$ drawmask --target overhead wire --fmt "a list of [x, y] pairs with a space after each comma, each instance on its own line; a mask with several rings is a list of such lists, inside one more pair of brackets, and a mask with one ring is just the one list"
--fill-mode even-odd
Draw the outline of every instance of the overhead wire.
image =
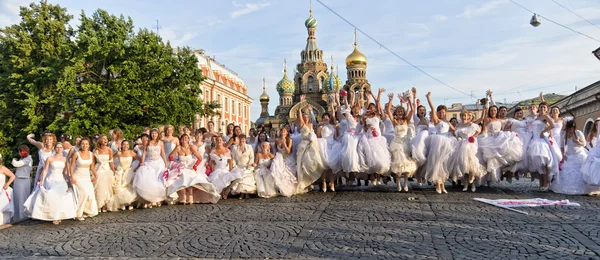
[[561, 4], [554, 0], [552, 0], [553, 2], [561, 7], [566, 10], [577, 16], [583, 20], [600, 29], [600, 26], [599, 26], [595, 24], [589, 20], [583, 17], [572, 10]]
[[324, 7], [354, 28], [355, 29], [374, 42], [379, 45], [379, 47], [384, 49], [389, 52], [415, 69], [419, 71], [427, 76], [432, 79], [445, 86], [465, 95], [471, 97], [471, 94], [465, 92], [448, 84], [441, 80], [428, 73], [419, 67], [413, 64], [390, 49], [375, 39], [365, 32], [348, 20], [333, 10], [333, 9], [326, 5], [320, 0], [315, 0], [319, 3]]
[[[509, 0], [509, 1], [525, 10], [529, 12], [537, 15], [555, 24], [573, 32], [581, 35], [597, 42], [600, 42], [600, 40], [597, 39], [584, 33], [580, 32], [565, 25], [559, 23], [547, 17], [541, 15], [541, 14], [533, 12], [533, 11], [523, 6], [512, 0]], [[316, 0], [318, 1], [320, 0]]]

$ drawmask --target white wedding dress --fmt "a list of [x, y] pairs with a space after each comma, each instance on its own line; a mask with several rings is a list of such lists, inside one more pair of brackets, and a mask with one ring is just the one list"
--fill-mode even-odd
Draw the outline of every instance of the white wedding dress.
[[71, 219], [77, 217], [77, 201], [73, 189], [69, 187], [63, 173], [65, 166], [65, 161], [53, 161], [50, 165], [46, 176], [43, 185], [32, 193], [24, 204], [25, 212], [26, 215], [34, 219], [49, 221], [54, 221], [58, 220]]

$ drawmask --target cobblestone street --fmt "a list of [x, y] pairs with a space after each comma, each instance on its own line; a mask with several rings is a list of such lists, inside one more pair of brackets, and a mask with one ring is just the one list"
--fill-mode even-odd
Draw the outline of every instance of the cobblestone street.
[[[414, 189], [407, 193], [392, 192], [393, 187], [360, 188], [332, 193], [313, 192], [306, 195], [288, 198], [238, 200], [231, 198], [214, 205], [171, 206], [142, 210], [108, 213], [81, 222], [70, 220], [57, 225], [45, 222], [29, 221], [0, 230], [0, 258], [48, 257], [173, 258], [300, 258], [345, 259], [349, 258], [384, 259], [600, 259], [600, 199], [596, 197], [572, 196], [537, 192], [536, 184], [523, 181], [490, 188], [479, 188], [476, 193], [450, 189], [448, 195], [437, 195], [433, 188]], [[520, 208], [530, 214], [525, 215], [474, 201], [476, 197], [493, 199], [530, 198], [566, 199], [580, 203], [582, 207], [560, 207]]]

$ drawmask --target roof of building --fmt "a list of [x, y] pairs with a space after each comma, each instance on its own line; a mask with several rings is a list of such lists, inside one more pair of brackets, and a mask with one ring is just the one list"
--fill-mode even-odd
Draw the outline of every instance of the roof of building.
[[195, 51], [196, 55], [198, 59], [198, 63], [201, 68], [203, 65], [207, 67], [209, 71], [205, 77], [217, 81], [219, 80], [216, 80], [213, 72], [218, 72], [219, 74], [223, 74], [229, 79], [241, 85], [245, 86], [240, 76], [235, 72], [227, 67], [223, 64], [217, 62], [214, 57], [210, 57], [206, 55], [203, 49]]

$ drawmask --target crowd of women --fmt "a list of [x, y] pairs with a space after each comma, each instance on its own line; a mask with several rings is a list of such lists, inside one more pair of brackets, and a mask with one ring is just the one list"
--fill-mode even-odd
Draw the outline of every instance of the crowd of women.
[[596, 145], [600, 118], [586, 139], [573, 121], [561, 118], [559, 109], [544, 102], [530, 106], [528, 116], [524, 117], [524, 111], [517, 109], [511, 119], [506, 116], [507, 108], [494, 106], [491, 90], [487, 93], [492, 106], [487, 105], [487, 98], [481, 99], [481, 118], [475, 118], [474, 111], [463, 109], [458, 120], [445, 121], [447, 108], [443, 105], [435, 107], [428, 92], [426, 98], [430, 111], [416, 99], [416, 88], [396, 96], [391, 92], [385, 105], [380, 101], [385, 90], [381, 89], [376, 93], [367, 92], [364, 98], [342, 92], [328, 101], [328, 110], [333, 113], [322, 113], [318, 123], [313, 108], [304, 96], [300, 97], [301, 107], [298, 111], [296, 121], [268, 135], [262, 128], [250, 130], [249, 137], [244, 134], [239, 126], [228, 125], [224, 134], [216, 132], [212, 122], [195, 132], [181, 125], [176, 135], [174, 127], [169, 125], [151, 129], [145, 128], [138, 140], [123, 140], [122, 130], [114, 129], [108, 135], [97, 135], [92, 139], [77, 137], [72, 145], [70, 136], [64, 133], [58, 143], [54, 134], [46, 133], [37, 142], [32, 134], [26, 137], [38, 150], [39, 163], [33, 179], [30, 174], [33, 164], [27, 144], [19, 147], [20, 157], [11, 161], [16, 170], [14, 174], [0, 163], [0, 175], [6, 175], [0, 181], [3, 191], [0, 195], [3, 223], [28, 217], [58, 223], [65, 219], [84, 220], [101, 212], [156, 207], [172, 204], [215, 203], [232, 195], [243, 199], [252, 196], [267, 198], [278, 196], [290, 196], [310, 192], [317, 184], [322, 192], [335, 191], [336, 185], [379, 185], [394, 181], [399, 191], [408, 191], [412, 180], [419, 186], [433, 184], [437, 193], [445, 195], [448, 181], [474, 192], [477, 186], [522, 178], [526, 174], [539, 179], [540, 190], [569, 194], [593, 194], [600, 191], [600, 149]]

